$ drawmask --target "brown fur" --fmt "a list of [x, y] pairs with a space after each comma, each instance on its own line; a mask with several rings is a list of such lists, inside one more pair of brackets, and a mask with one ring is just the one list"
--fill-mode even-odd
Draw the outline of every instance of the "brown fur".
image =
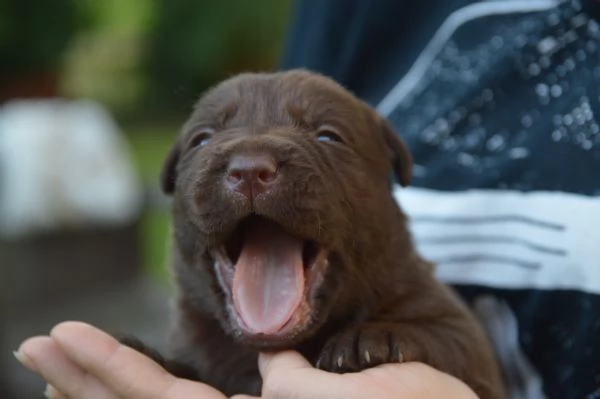
[[[411, 160], [407, 149], [388, 124], [369, 107], [329, 79], [303, 70], [275, 74], [244, 74], [225, 81], [208, 92], [198, 103], [167, 160], [162, 175], [163, 190], [173, 195], [174, 269], [179, 290], [177, 315], [172, 337], [170, 358], [186, 365], [188, 374], [171, 366], [171, 371], [209, 383], [227, 394], [242, 393], [259, 394], [261, 385], [257, 367], [257, 354], [260, 349], [295, 348], [320, 368], [335, 372], [358, 371], [381, 363], [419, 361], [451, 374], [466, 382], [483, 399], [501, 399], [503, 395], [499, 373], [490, 347], [477, 323], [451, 290], [436, 281], [432, 273], [433, 268], [415, 251], [404, 215], [391, 195], [389, 175], [393, 169], [403, 186], [410, 182]], [[223, 241], [239, 222], [252, 212], [275, 221], [297, 236], [318, 241], [329, 249], [329, 266], [321, 277], [323, 281], [311, 299], [306, 322], [302, 328], [281, 339], [263, 339], [247, 336], [231, 319], [231, 299], [217, 280], [210, 250]], [[246, 200], [230, 192], [223, 183], [223, 174], [232, 155], [255, 152], [266, 153], [277, 161], [280, 177], [278, 184], [265, 194], [256, 197], [252, 209]], [[343, 142], [319, 142], [315, 132], [322, 123], [335, 126]], [[209, 143], [199, 149], [197, 136], [206, 126], [216, 130]]]

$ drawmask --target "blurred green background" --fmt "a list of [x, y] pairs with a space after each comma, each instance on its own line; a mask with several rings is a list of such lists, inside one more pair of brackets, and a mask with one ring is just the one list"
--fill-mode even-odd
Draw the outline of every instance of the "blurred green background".
[[[28, 97], [59, 96], [94, 99], [108, 107], [126, 133], [139, 174], [148, 185], [156, 184], [162, 161], [188, 111], [201, 92], [216, 82], [240, 71], [270, 70], [276, 67], [291, 7], [290, 0], [264, 0], [258, 1], [224, 0], [0, 0], [0, 100]], [[165, 278], [164, 265], [168, 218], [168, 209], [149, 208], [144, 214], [141, 226], [144, 265], [149, 273], [160, 280]]]

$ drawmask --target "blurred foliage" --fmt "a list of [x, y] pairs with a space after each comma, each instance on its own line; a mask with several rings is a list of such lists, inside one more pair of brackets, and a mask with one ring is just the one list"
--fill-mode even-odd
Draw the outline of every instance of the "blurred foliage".
[[126, 129], [129, 143], [132, 150], [132, 157], [138, 168], [141, 178], [145, 181], [157, 185], [162, 163], [173, 144], [179, 131], [179, 125], [163, 124], [139, 124], [141, 125], [129, 126]]
[[89, 28], [73, 38], [63, 66], [61, 86], [64, 94], [75, 97], [86, 97], [95, 99], [109, 106], [118, 115], [126, 114], [143, 108], [141, 100], [147, 79], [141, 65], [145, 42], [154, 16], [155, 4], [154, 0], [106, 0], [100, 1], [88, 0], [80, 3], [80, 6], [89, 17]]
[[87, 16], [78, 5], [79, 0], [0, 0], [0, 78], [6, 79], [11, 76], [16, 74], [54, 71], [60, 66], [61, 56], [75, 33], [89, 23]]
[[114, 31], [118, 32], [127, 31], [143, 31], [145, 27], [151, 23], [153, 17], [155, 0], [104, 0], [100, 1], [94, 0], [80, 0], [78, 3], [88, 17], [90, 26], [106, 31]]
[[259, 1], [237, 0], [0, 0], [0, 79], [10, 78], [14, 73], [26, 76], [30, 72], [60, 72], [60, 89], [62, 94], [72, 97], [85, 97], [95, 99], [110, 107], [118, 116], [129, 115], [161, 117], [171, 114], [181, 115], [186, 113], [202, 91], [214, 83], [240, 71], [272, 70], [276, 65], [282, 45], [292, 0], [263, 0]]
[[154, 25], [151, 30], [145, 63], [149, 80], [152, 84], [148, 86], [148, 98], [153, 106], [165, 107], [169, 108], [183, 106], [186, 112], [199, 93], [215, 82], [239, 71], [260, 70], [268, 70], [273, 68], [277, 62], [291, 5], [289, 0], [266, 0], [258, 1], [236, 0], [175, 1], [171, 0], [157, 0], [156, 16]]
[[255, 2], [244, 0], [125, 0], [86, 1], [79, 7], [88, 16], [90, 28], [74, 38], [64, 66], [63, 90], [69, 95], [95, 98], [110, 106], [116, 113], [159, 118], [173, 114], [180, 116], [186, 113], [202, 91], [214, 83], [240, 71], [272, 70], [276, 65], [282, 45], [292, 0], [264, 0]]
[[[126, 129], [132, 152], [133, 160], [146, 186], [158, 188], [158, 177], [164, 160], [173, 143], [178, 131], [178, 126], [166, 125], [140, 125]], [[145, 268], [151, 277], [161, 282], [169, 282], [169, 273], [167, 268], [168, 258], [170, 211], [167, 207], [149, 207], [143, 215], [141, 225], [142, 254]]]
[[170, 277], [169, 261], [168, 257], [170, 253], [168, 249], [171, 242], [170, 237], [170, 213], [166, 210], [153, 209], [144, 214], [141, 225], [142, 253], [145, 271], [153, 279], [161, 283], [167, 284], [171, 282]]

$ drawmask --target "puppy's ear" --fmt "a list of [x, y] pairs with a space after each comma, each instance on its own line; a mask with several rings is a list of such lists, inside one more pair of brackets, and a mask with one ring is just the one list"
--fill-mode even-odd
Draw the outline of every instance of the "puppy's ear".
[[407, 147], [394, 130], [391, 125], [387, 120], [380, 118], [380, 124], [383, 136], [391, 157], [392, 165], [394, 171], [402, 186], [407, 186], [411, 183], [413, 163], [412, 158]]
[[162, 189], [164, 193], [169, 195], [174, 194], [177, 177], [177, 166], [180, 156], [181, 152], [180, 145], [177, 143], [169, 152], [165, 161], [163, 165], [162, 170], [160, 176], [160, 184]]

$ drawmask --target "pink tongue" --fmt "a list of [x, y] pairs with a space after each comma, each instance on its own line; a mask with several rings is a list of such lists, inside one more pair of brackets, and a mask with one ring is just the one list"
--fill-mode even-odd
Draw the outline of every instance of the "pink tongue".
[[236, 265], [233, 283], [233, 293], [234, 305], [238, 314], [250, 330], [256, 333], [262, 333], [269, 334], [277, 332], [292, 316], [302, 299], [304, 288], [304, 275], [302, 255], [303, 242], [271, 224], [266, 222], [253, 223], [247, 230], [242, 250]]

